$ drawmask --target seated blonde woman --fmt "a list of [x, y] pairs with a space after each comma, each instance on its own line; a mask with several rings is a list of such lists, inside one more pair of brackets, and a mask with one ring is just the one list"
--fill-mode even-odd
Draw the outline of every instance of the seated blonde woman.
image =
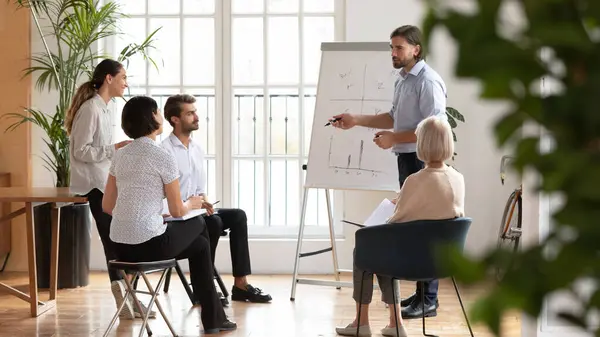
[[[396, 200], [395, 213], [388, 219], [387, 223], [399, 223], [416, 220], [434, 220], [449, 219], [464, 216], [464, 203], [465, 189], [463, 176], [453, 168], [444, 163], [452, 157], [454, 150], [454, 143], [451, 128], [448, 122], [433, 116], [422, 121], [416, 129], [417, 143], [417, 157], [425, 163], [424, 168], [408, 177], [401, 189]], [[359, 336], [367, 336], [371, 335], [368, 313], [368, 309], [373, 293], [373, 274], [364, 273], [362, 301], [359, 305], [361, 290], [360, 286], [363, 271], [358, 269], [355, 264], [353, 272], [353, 280], [354, 288], [353, 297], [356, 302], [356, 310], [362, 304], [361, 316], [345, 327], [336, 328], [337, 335], [356, 336], [356, 328], [360, 323]], [[394, 305], [398, 306], [400, 295], [396, 294], [396, 303], [394, 303], [390, 277], [377, 275], [378, 281], [382, 294], [382, 301], [389, 305], [389, 324], [380, 331], [383, 336], [397, 336], [394, 315]], [[400, 337], [407, 336], [401, 317], [398, 317]], [[400, 307], [396, 310], [400, 314]], [[396, 292], [400, 287], [396, 286]]]

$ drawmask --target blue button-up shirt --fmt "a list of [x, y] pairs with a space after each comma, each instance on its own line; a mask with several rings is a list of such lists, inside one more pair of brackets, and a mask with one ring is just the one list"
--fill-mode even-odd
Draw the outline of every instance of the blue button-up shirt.
[[[391, 109], [390, 114], [394, 121], [394, 132], [398, 132], [416, 129], [417, 125], [424, 119], [431, 116], [435, 116], [447, 120], [446, 112], [446, 100], [447, 94], [445, 84], [440, 75], [431, 68], [424, 60], [419, 60], [408, 73], [402, 69], [399, 77], [395, 83], [395, 88], [393, 100], [393, 105]], [[392, 150], [396, 153], [408, 153], [416, 151], [416, 143], [401, 143], [393, 146]]]

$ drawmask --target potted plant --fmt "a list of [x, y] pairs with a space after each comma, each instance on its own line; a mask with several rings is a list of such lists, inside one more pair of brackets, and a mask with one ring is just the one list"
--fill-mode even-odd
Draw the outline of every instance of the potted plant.
[[[598, 245], [600, 234], [598, 223], [600, 208], [600, 114], [596, 100], [600, 81], [598, 62], [600, 55], [600, 2], [596, 0], [479, 1], [468, 11], [448, 8], [448, 1], [428, 0], [429, 12], [424, 24], [426, 37], [439, 28], [446, 30], [457, 44], [459, 56], [454, 69], [457, 76], [477, 81], [482, 87], [480, 98], [508, 103], [504, 114], [494, 129], [499, 146], [510, 146], [514, 149], [512, 165], [521, 174], [526, 168], [537, 174], [539, 181], [535, 190], [551, 197], [560, 196], [562, 200], [555, 210], [550, 210], [553, 224], [546, 236], [514, 252], [495, 248], [480, 257], [470, 258], [454, 252], [446, 262], [460, 280], [466, 283], [485, 282], [487, 291], [471, 309], [473, 320], [485, 323], [499, 337], [503, 314], [510, 310], [523, 311], [533, 318], [539, 317], [549, 296], [558, 292], [571, 293], [576, 308], [560, 308], [558, 315], [567, 325], [587, 335], [600, 336], [600, 329], [593, 318], [600, 308]], [[524, 125], [537, 125], [545, 132], [535, 135], [523, 134]], [[504, 266], [502, 282], [495, 282], [489, 271]], [[581, 290], [582, 281], [592, 281], [592, 293], [584, 294]], [[526, 230], [539, 223], [528, 223], [522, 227]], [[551, 147], [543, 148], [547, 138], [551, 141]], [[518, 20], [507, 18], [506, 13], [517, 16]], [[546, 90], [541, 90], [542, 82]]]
[[[112, 1], [102, 4], [95, 0], [18, 0], [14, 2], [19, 10], [30, 10], [41, 39], [45, 47], [45, 51], [31, 57], [31, 66], [24, 70], [24, 76], [35, 74], [39, 75], [35, 84], [38, 90], [58, 90], [58, 102], [51, 113], [45, 112], [33, 107], [25, 107], [23, 113], [6, 113], [3, 118], [12, 118], [16, 120], [5, 131], [13, 130], [24, 123], [32, 123], [45, 132], [47, 149], [43, 156], [46, 168], [55, 175], [55, 187], [68, 187], [70, 178], [69, 165], [69, 140], [64, 125], [65, 114], [80, 81], [90, 79], [97, 61], [110, 57], [96, 50], [103, 39], [121, 34], [118, 25], [118, 20], [126, 16], [120, 12], [120, 6]], [[90, 206], [86, 203], [61, 208], [61, 243], [59, 256], [58, 288], [66, 288], [88, 285], [89, 254], [91, 225]], [[41, 288], [49, 287], [50, 205], [42, 205], [35, 208], [35, 224], [38, 267], [38, 281]], [[139, 55], [155, 64], [148, 54], [148, 49], [152, 48], [155, 30], [144, 41], [127, 45], [119, 54], [118, 60], [126, 65], [132, 56]], [[48, 46], [47, 36], [52, 36], [55, 43], [53, 50]], [[46, 20], [49, 24], [45, 31], [40, 24], [40, 18]]]

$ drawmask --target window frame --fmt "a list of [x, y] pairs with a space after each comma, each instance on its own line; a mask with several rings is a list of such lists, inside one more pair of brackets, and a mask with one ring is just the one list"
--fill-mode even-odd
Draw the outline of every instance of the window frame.
[[[305, 155], [304, 98], [306, 88], [314, 88], [315, 93], [318, 83], [308, 85], [304, 84], [304, 17], [334, 17], [334, 41], [345, 41], [345, 0], [334, 0], [334, 11], [329, 13], [320, 12], [312, 13], [303, 13], [302, 8], [304, 0], [299, 0], [299, 13], [271, 13], [267, 11], [268, 1], [264, 0], [263, 13], [255, 13], [233, 14], [232, 9], [232, 0], [215, 0], [215, 11], [211, 14], [183, 14], [183, 0], [179, 0], [180, 14], [148, 14], [148, 0], [144, 0], [144, 14], [128, 14], [129, 18], [145, 18], [146, 32], [150, 32], [150, 18], [179, 18], [179, 34], [185, 34], [183, 18], [213, 18], [215, 26], [215, 80], [214, 85], [194, 86], [185, 85], [183, 75], [178, 85], [149, 85], [149, 76], [152, 65], [147, 62], [145, 69], [146, 79], [143, 85], [136, 86], [134, 90], [141, 90], [149, 94], [156, 89], [174, 89], [183, 92], [192, 89], [214, 89], [215, 101], [215, 153], [221, 155], [206, 155], [206, 159], [215, 160], [215, 179], [216, 193], [211, 197], [215, 200], [221, 200], [222, 207], [229, 207], [233, 205], [235, 194], [234, 186], [235, 176], [235, 159], [252, 158], [265, 165], [264, 176], [265, 206], [263, 210], [267, 222], [270, 215], [268, 202], [270, 198], [269, 173], [269, 162], [270, 158], [299, 160], [300, 169], [307, 159]], [[233, 101], [235, 89], [260, 89], [265, 98], [264, 103], [264, 139], [267, 144], [269, 137], [268, 113], [270, 106], [268, 97], [270, 91], [280, 89], [296, 89], [299, 97], [299, 154], [289, 155], [271, 155], [266, 151], [258, 155], [234, 155], [233, 150]], [[299, 67], [298, 84], [273, 85], [268, 83], [268, 17], [298, 17]], [[233, 38], [232, 25], [234, 17], [263, 18], [263, 83], [255, 85], [233, 85], [233, 67], [232, 48]], [[297, 238], [299, 226], [274, 226], [270, 225], [254, 226], [248, 225], [249, 236], [253, 238]], [[339, 220], [343, 218], [343, 191], [331, 190], [330, 197], [333, 214], [334, 229], [337, 237], [342, 236], [343, 226]], [[305, 225], [304, 238], [320, 238], [329, 237], [329, 227], [326, 223], [319, 226]], [[115, 37], [108, 37], [101, 44], [101, 48], [109, 55], [116, 55]], [[301, 213], [304, 190], [303, 174], [299, 174], [298, 180], [299, 188], [299, 210]], [[180, 74], [184, 73], [184, 44], [182, 39], [180, 43]], [[118, 112], [112, 109], [115, 125]], [[324, 197], [324, 192], [320, 189], [319, 193]], [[161, 138], [168, 136], [166, 131]]]

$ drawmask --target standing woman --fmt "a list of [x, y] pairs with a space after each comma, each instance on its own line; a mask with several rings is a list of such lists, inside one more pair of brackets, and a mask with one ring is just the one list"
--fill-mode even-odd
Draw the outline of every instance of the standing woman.
[[[96, 66], [91, 80], [82, 84], [76, 91], [65, 117], [65, 127], [69, 136], [70, 168], [70, 186], [71, 190], [88, 198], [89, 203], [105, 253], [106, 261], [117, 258], [109, 236], [112, 217], [102, 211], [102, 200], [112, 158], [117, 150], [131, 142], [129, 140], [113, 144], [112, 119], [107, 103], [114, 97], [122, 97], [127, 86], [126, 72], [121, 63], [110, 59], [105, 59]], [[125, 283], [116, 271], [108, 270], [111, 283], [111, 289], [116, 301], [117, 308], [124, 301]], [[133, 319], [135, 315], [141, 317], [137, 311], [131, 303], [127, 303], [122, 313], [123, 318]]]

